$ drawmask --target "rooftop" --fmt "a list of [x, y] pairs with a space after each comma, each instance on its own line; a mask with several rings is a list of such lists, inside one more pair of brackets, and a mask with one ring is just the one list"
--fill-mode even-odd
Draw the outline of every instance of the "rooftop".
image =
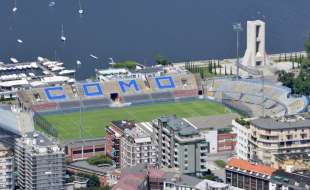
[[235, 158], [232, 158], [227, 164], [226, 168], [232, 167], [237, 169], [244, 170], [247, 172], [253, 172], [258, 173], [264, 175], [271, 176], [275, 169], [268, 166], [258, 164], [249, 162], [249, 161], [239, 159]]
[[66, 167], [79, 170], [95, 174], [104, 175], [108, 173], [114, 169], [116, 169], [112, 166], [104, 167], [99, 167], [94, 165], [90, 165], [87, 161], [76, 161], [71, 163]]
[[133, 121], [125, 120], [120, 120], [116, 121], [111, 121], [112, 124], [117, 127], [123, 131], [125, 130], [123, 129], [131, 129], [135, 127], [135, 123]]
[[295, 115], [285, 116], [277, 118], [262, 118], [251, 120], [250, 123], [255, 126], [259, 128], [266, 129], [283, 129], [306, 128], [310, 128], [310, 115], [308, 114], [304, 114], [302, 115]]
[[310, 176], [309, 174], [289, 173], [282, 170], [276, 170], [272, 175], [271, 181], [275, 183], [278, 183], [283, 185], [285, 184], [291, 186], [296, 186], [301, 188], [299, 189], [306, 189], [307, 184], [308, 185], [308, 189], [310, 189]]
[[161, 120], [163, 122], [167, 122], [167, 127], [170, 127], [172, 130], [177, 131], [180, 136], [184, 136], [195, 135], [199, 134], [199, 131], [195, 127], [185, 120], [177, 117], [178, 116], [173, 115], [171, 116], [162, 116], [158, 119]]
[[232, 122], [232, 120], [238, 118], [239, 116], [238, 114], [234, 113], [230, 113], [228, 114], [223, 114], [207, 116], [202, 116], [187, 118], [187, 119], [189, 122], [200, 130], [211, 129], [220, 129], [231, 128]]
[[68, 141], [63, 144], [66, 146], [70, 146], [74, 148], [78, 147], [87, 146], [100, 145], [104, 145], [105, 143], [105, 139], [103, 138], [99, 138], [95, 139], [88, 139], [78, 140], [74, 140]]
[[139, 70], [132, 71], [132, 73], [153, 73], [161, 71], [163, 71], [163, 67], [161, 66], [159, 67], [146, 67], [142, 69], [137, 69]]
[[47, 137], [40, 133], [35, 131], [36, 132], [29, 132], [24, 134], [21, 138], [17, 139], [18, 142], [23, 144], [31, 154], [37, 154], [56, 153], [61, 152], [61, 150], [58, 144], [55, 140], [47, 138]]

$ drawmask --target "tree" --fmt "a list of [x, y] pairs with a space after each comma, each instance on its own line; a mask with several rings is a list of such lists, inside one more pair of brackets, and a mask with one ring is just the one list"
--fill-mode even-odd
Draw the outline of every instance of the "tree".
[[212, 73], [213, 67], [212, 69], [212, 64], [209, 60], [208, 67], [208, 72], [211, 73]]
[[128, 60], [126, 61], [118, 62], [112, 65], [113, 68], [126, 68], [130, 70], [132, 70], [136, 69], [136, 67], [139, 63], [135, 61]]
[[89, 178], [89, 181], [87, 183], [87, 187], [91, 188], [96, 187], [100, 187], [100, 181], [98, 177], [99, 176], [93, 175], [92, 174]]
[[308, 39], [306, 41], [304, 45], [305, 47], [305, 51], [307, 52], [307, 56], [310, 60], [310, 32], [308, 35]]
[[233, 75], [232, 71], [232, 67], [230, 65], [230, 75]]
[[162, 65], [165, 66], [173, 64], [168, 60], [162, 56], [158, 54], [155, 56], [155, 60], [158, 65]]
[[227, 73], [226, 63], [225, 66], [224, 71], [226, 77]]

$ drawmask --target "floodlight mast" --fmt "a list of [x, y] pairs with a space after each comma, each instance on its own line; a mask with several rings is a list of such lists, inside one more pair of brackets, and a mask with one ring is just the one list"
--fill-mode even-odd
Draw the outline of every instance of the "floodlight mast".
[[237, 61], [236, 65], [237, 67], [237, 71], [236, 75], [237, 81], [239, 78], [239, 67], [240, 63], [239, 54], [239, 32], [243, 31], [243, 29], [241, 24], [240, 22], [238, 23], [234, 23], [233, 25], [233, 29], [236, 33], [237, 40], [236, 41], [236, 51]]

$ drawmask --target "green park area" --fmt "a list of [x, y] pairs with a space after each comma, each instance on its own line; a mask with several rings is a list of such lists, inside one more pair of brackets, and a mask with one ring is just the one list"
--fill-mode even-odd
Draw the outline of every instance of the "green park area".
[[[184, 117], [205, 116], [216, 114], [220, 114], [231, 111], [227, 109], [227, 108], [220, 104], [204, 100], [197, 100], [193, 101], [172, 103], [161, 103], [136, 106], [125, 107], [121, 108], [110, 108], [91, 110], [93, 111], [82, 112], [81, 116], [82, 120], [82, 124], [83, 134], [84, 138], [88, 138], [103, 137], [105, 134], [105, 129], [111, 121], [116, 120], [120, 120], [124, 119], [129, 120], [134, 120], [140, 122], [145, 121], [149, 121], [163, 115], [172, 115], [174, 114], [180, 117]], [[47, 121], [51, 123], [53, 127], [57, 129], [59, 139], [63, 141], [71, 139], [78, 139], [80, 136], [80, 112], [74, 112], [72, 113], [66, 113], [54, 115], [48, 115], [44, 116]]]

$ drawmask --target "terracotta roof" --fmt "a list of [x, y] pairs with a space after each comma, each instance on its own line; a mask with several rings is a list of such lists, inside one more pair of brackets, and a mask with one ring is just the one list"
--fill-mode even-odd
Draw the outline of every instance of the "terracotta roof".
[[136, 190], [140, 189], [141, 186], [146, 179], [146, 174], [144, 173], [135, 173], [131, 174], [128, 174], [122, 175], [119, 181], [113, 186], [112, 190]]
[[227, 166], [230, 167], [238, 168], [242, 170], [247, 170], [249, 172], [254, 172], [266, 175], [271, 176], [275, 169], [271, 167], [263, 165], [252, 163], [249, 162], [244, 160], [233, 158], [228, 162]]
[[165, 174], [165, 172], [159, 169], [158, 169], [153, 168], [149, 169], [149, 177], [152, 178], [163, 178]]

